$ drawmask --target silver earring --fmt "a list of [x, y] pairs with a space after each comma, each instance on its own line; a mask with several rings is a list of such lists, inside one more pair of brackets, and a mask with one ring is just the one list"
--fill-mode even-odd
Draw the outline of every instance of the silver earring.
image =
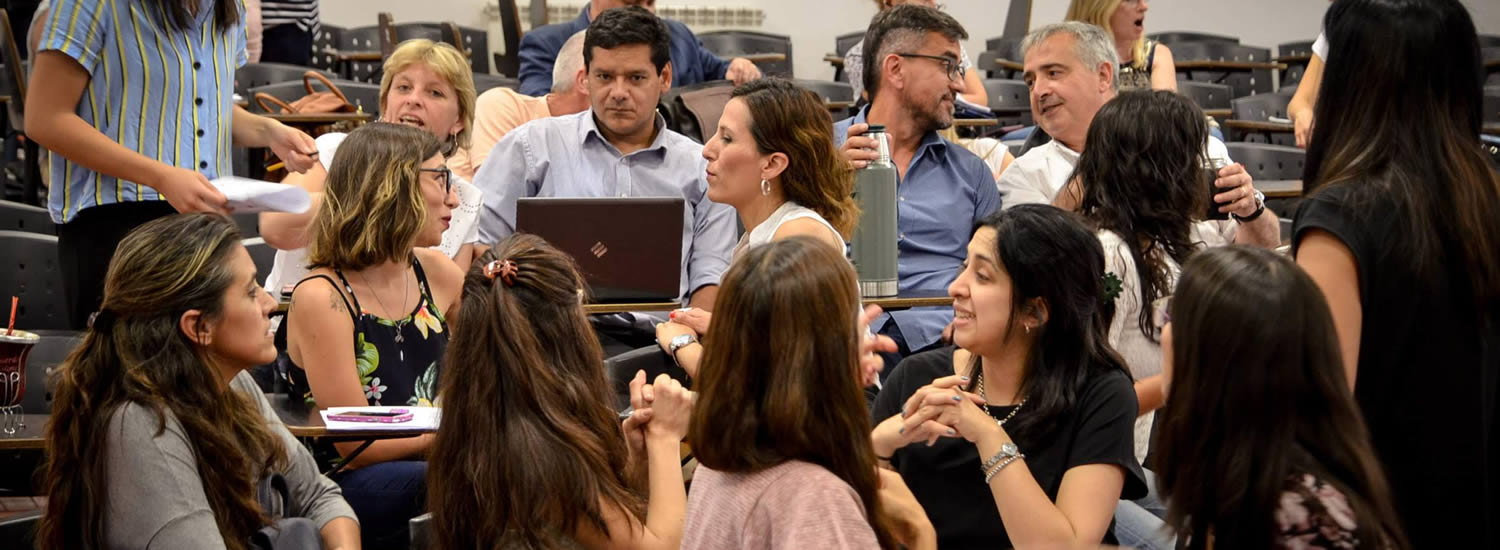
[[1029, 325], [1023, 325], [1025, 332], [1029, 335], [1031, 331], [1031, 326]]
[[769, 196], [770, 192], [770, 186], [768, 180], [762, 179], [760, 183], [760, 188], [762, 196]]

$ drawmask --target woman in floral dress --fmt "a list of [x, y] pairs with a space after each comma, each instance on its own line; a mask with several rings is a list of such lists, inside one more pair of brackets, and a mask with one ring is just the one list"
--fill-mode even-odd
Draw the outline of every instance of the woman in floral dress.
[[[295, 288], [288, 316], [287, 354], [292, 363], [287, 370], [293, 399], [318, 407], [376, 405], [433, 406], [448, 331], [445, 320], [459, 300], [463, 274], [443, 252], [428, 248], [438, 243], [458, 203], [436, 138], [419, 129], [391, 123], [375, 123], [350, 133], [330, 169], [322, 205], [314, 220], [308, 258], [310, 273]], [[421, 459], [432, 439], [428, 437], [377, 441], [349, 462], [352, 469], [336, 477], [361, 522], [365, 548], [405, 548], [407, 520], [422, 513], [426, 465]], [[360, 442], [334, 444], [338, 455], [350, 455]]]
[[1167, 524], [1178, 532], [1178, 548], [1223, 550], [1246, 549], [1402, 550], [1409, 547], [1394, 509], [1393, 498], [1346, 379], [1330, 309], [1314, 281], [1288, 258], [1271, 251], [1231, 245], [1199, 252], [1185, 263], [1173, 297], [1158, 300], [1156, 317], [1161, 336], [1167, 402], [1158, 418], [1155, 464], [1159, 486], [1167, 505]]

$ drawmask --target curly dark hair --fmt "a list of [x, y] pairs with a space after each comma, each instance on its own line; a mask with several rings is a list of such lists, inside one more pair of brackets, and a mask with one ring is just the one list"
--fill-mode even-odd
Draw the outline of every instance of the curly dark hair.
[[1154, 342], [1159, 338], [1151, 316], [1150, 303], [1170, 292], [1171, 278], [1166, 257], [1182, 265], [1197, 248], [1190, 235], [1195, 213], [1207, 210], [1208, 194], [1202, 168], [1208, 133], [1203, 112], [1189, 99], [1172, 91], [1125, 91], [1099, 109], [1087, 133], [1086, 145], [1072, 176], [1081, 182], [1083, 190], [1079, 211], [1097, 229], [1117, 233], [1131, 254], [1140, 282], [1139, 330]]

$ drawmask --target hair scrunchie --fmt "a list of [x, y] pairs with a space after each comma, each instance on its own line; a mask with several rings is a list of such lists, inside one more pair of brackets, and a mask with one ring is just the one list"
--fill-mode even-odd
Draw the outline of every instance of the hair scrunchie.
[[519, 270], [517, 264], [513, 261], [509, 259], [503, 259], [490, 262], [484, 266], [484, 275], [493, 281], [498, 276], [507, 287], [514, 286], [514, 278]]
[[111, 310], [101, 309], [89, 315], [88, 328], [96, 332], [103, 333], [108, 333], [112, 327], [117, 317]]

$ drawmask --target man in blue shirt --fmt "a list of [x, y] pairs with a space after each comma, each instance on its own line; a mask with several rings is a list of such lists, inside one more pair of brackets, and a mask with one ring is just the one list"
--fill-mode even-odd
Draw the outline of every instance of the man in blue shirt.
[[[898, 171], [899, 291], [945, 291], [959, 271], [975, 223], [1000, 208], [1000, 197], [993, 177], [986, 164], [972, 152], [939, 136], [937, 131], [952, 126], [955, 96], [965, 89], [958, 41], [967, 38], [966, 30], [950, 16], [929, 6], [903, 5], [879, 13], [870, 25], [865, 44], [865, 86], [872, 102], [854, 117], [834, 124], [835, 139], [844, 139], [840, 151], [860, 169], [876, 157], [874, 140], [862, 135], [871, 123], [885, 125], [892, 160]], [[941, 344], [943, 329], [952, 319], [952, 308], [912, 308], [874, 321], [871, 326], [896, 341], [900, 357]], [[887, 373], [898, 356], [887, 356]]]
[[[680, 286], [684, 305], [711, 309], [721, 274], [726, 269], [736, 235], [732, 208], [707, 200], [706, 162], [702, 157], [702, 146], [667, 128], [656, 110], [661, 94], [669, 88], [673, 66], [668, 63], [668, 28], [658, 17], [636, 6], [605, 12], [590, 25], [584, 41], [584, 61], [591, 108], [581, 113], [533, 120], [513, 130], [500, 140], [475, 176], [474, 184], [485, 192], [479, 224], [482, 242], [495, 243], [515, 232], [517, 198], [526, 197], [681, 197], [685, 201]], [[623, 351], [616, 343], [632, 348], [655, 344], [654, 322], [667, 320], [658, 314], [635, 313], [616, 316], [594, 316], [593, 321], [609, 351]]]
[[[570, 36], [585, 29], [606, 10], [628, 6], [640, 6], [654, 14], [654, 0], [593, 0], [574, 21], [543, 26], [526, 33], [519, 46], [519, 92], [537, 97], [545, 94], [551, 89], [553, 67], [561, 47]], [[673, 73], [672, 85], [680, 87], [706, 81], [728, 79], [738, 84], [761, 77], [761, 72], [754, 64], [743, 58], [725, 61], [703, 47], [691, 30], [681, 22], [663, 19], [670, 32], [670, 56]]]

